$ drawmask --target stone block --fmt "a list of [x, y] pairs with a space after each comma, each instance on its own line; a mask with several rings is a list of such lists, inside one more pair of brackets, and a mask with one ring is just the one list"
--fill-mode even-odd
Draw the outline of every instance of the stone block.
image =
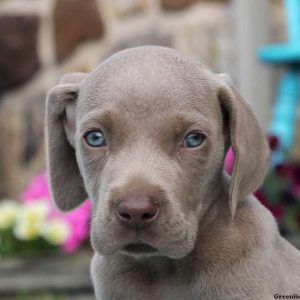
[[57, 0], [54, 9], [54, 37], [56, 45], [56, 57], [59, 62], [67, 58], [75, 49], [78, 45], [85, 41], [93, 39], [98, 39], [102, 37], [104, 33], [104, 25], [99, 12], [96, 0]]
[[30, 179], [38, 173], [45, 169], [44, 131], [45, 92], [37, 92], [32, 96], [23, 96], [19, 95], [14, 97], [8, 97], [3, 100], [0, 106], [0, 194], [0, 198], [18, 198], [18, 197]]
[[0, 18], [0, 93], [16, 87], [25, 82], [39, 69], [39, 61], [37, 49], [37, 38], [39, 26], [39, 18], [35, 15], [26, 15], [22, 16], [12, 15], [1, 15]]
[[197, 2], [199, 1], [197, 0], [161, 0], [161, 5], [164, 9], [169, 10], [173, 10], [184, 9]]

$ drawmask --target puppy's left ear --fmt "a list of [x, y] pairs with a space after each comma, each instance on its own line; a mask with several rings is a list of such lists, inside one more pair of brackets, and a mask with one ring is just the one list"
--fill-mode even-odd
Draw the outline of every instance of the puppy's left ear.
[[254, 192], [262, 183], [268, 170], [269, 162], [269, 147], [265, 137], [259, 125], [257, 120], [249, 106], [242, 98], [235, 88], [230, 78], [227, 74], [218, 74], [219, 81], [218, 96], [222, 110], [227, 115], [228, 121], [228, 127], [231, 145], [234, 151], [235, 157], [235, 162], [230, 184], [229, 195], [229, 207], [233, 218], [234, 215], [239, 201], [243, 200], [246, 196]]
[[47, 97], [46, 110], [45, 130], [47, 159], [47, 167], [50, 181], [51, 191], [56, 204], [61, 210], [69, 210], [74, 208], [87, 198], [87, 194], [85, 190], [82, 178], [77, 164], [75, 146], [76, 118], [76, 111], [77, 101], [80, 90], [80, 84], [88, 74], [82, 73], [71, 73], [62, 77], [58, 85], [50, 90]]

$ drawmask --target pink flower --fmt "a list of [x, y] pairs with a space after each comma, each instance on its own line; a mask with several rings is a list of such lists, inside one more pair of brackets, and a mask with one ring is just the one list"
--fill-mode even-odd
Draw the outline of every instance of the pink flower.
[[23, 203], [27, 203], [34, 202], [38, 199], [44, 198], [45, 199], [50, 199], [50, 193], [46, 176], [46, 172], [43, 172], [32, 180], [25, 190], [21, 195], [21, 199]]
[[63, 246], [63, 250], [66, 252], [73, 252], [86, 240], [89, 235], [90, 222], [91, 214], [91, 201], [87, 200], [81, 205], [73, 211], [64, 214], [64, 219], [70, 224], [72, 229], [72, 233]]
[[57, 209], [52, 199], [50, 194], [46, 172], [43, 172], [32, 180], [28, 186], [25, 190], [21, 195], [21, 201], [24, 203], [28, 203], [43, 200], [48, 202], [50, 209], [49, 218], [57, 217], [61, 218], [69, 224], [71, 228], [71, 233], [69, 237], [63, 245], [61, 249], [65, 252], [73, 252], [79, 248], [84, 241], [88, 238], [89, 234], [89, 229], [91, 214], [91, 201], [87, 200], [77, 208], [69, 212], [62, 212]]

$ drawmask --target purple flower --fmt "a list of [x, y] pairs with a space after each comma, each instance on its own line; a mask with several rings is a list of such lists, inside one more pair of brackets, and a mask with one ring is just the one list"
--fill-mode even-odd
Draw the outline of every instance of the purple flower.
[[279, 139], [277, 136], [273, 135], [269, 135], [268, 137], [268, 141], [271, 149], [273, 151], [279, 148], [280, 144]]
[[296, 165], [298, 166], [295, 166], [294, 171], [294, 177], [293, 175], [294, 179], [293, 177], [295, 183], [300, 185], [300, 165]]
[[275, 168], [276, 173], [287, 179], [292, 179], [294, 175], [294, 171], [295, 169], [293, 164], [287, 163], [283, 163], [285, 164], [278, 164]]
[[284, 213], [284, 208], [282, 204], [277, 204], [275, 205], [271, 203], [261, 189], [259, 189], [259, 190], [255, 192], [255, 195], [264, 206], [269, 209], [276, 219], [279, 219], [283, 217]]
[[292, 190], [287, 189], [287, 190], [282, 191], [281, 197], [280, 198], [282, 203], [286, 205], [287, 206], [291, 206], [296, 204], [297, 202], [296, 198]]

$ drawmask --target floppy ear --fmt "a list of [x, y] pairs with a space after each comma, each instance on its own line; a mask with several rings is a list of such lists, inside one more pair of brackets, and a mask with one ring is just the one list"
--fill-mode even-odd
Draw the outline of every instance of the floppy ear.
[[230, 184], [229, 195], [229, 205], [232, 217], [234, 216], [237, 206], [239, 201], [244, 199], [247, 195], [252, 193], [261, 185], [268, 170], [269, 160], [269, 146], [255, 116], [247, 103], [241, 97], [234, 87], [231, 80], [227, 74], [218, 74], [221, 84], [218, 91], [218, 95], [221, 106], [228, 118], [228, 125], [230, 141], [232, 147], [235, 154], [235, 162]]
[[70, 73], [61, 78], [59, 84], [48, 92], [46, 103], [46, 113], [45, 130], [46, 142], [47, 166], [52, 194], [58, 208], [62, 210], [69, 210], [74, 208], [87, 198], [87, 196], [79, 170], [76, 159], [74, 144], [74, 140], [76, 129], [76, 106], [80, 83], [88, 74], [83, 73]]

